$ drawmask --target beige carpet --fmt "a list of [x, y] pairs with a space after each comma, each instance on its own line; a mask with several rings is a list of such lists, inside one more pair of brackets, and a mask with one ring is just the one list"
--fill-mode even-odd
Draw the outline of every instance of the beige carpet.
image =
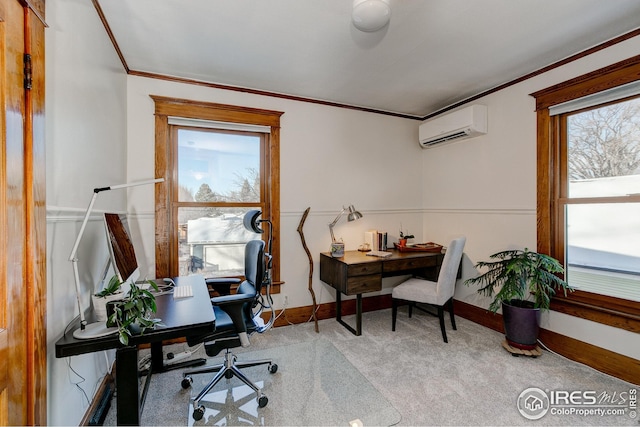
[[[355, 417], [367, 419], [364, 425], [617, 425], [638, 426], [638, 418], [632, 418], [629, 403], [630, 390], [640, 391], [640, 387], [629, 384], [547, 352], [538, 358], [514, 357], [501, 347], [502, 335], [457, 316], [458, 330], [453, 332], [447, 320], [448, 345], [442, 341], [437, 318], [418, 312], [410, 319], [401, 307], [396, 332], [391, 332], [391, 310], [364, 313], [363, 335], [357, 338], [332, 319], [320, 321], [320, 333], [316, 334], [311, 323], [273, 329], [262, 335], [252, 337], [252, 346], [240, 352], [239, 359], [252, 355], [281, 354], [282, 360], [274, 360], [279, 366], [279, 371], [271, 376], [263, 366], [246, 370], [249, 377], [261, 382], [269, 401], [267, 407], [257, 410], [254, 395], [242, 390], [239, 381], [229, 389], [219, 384], [210, 400], [212, 409], [198, 425], [346, 425]], [[175, 371], [153, 376], [142, 418], [144, 425], [192, 425], [190, 402], [192, 391], [180, 388], [181, 373]], [[596, 415], [583, 410], [606, 406], [602, 403], [588, 407], [561, 408], [557, 404], [538, 420], [533, 421], [524, 417], [518, 409], [519, 396], [530, 387], [544, 392], [593, 392], [598, 399], [608, 399], [608, 410], [623, 412], [619, 415]], [[370, 402], [357, 400], [364, 392], [379, 399], [373, 406], [381, 411], [374, 417], [366, 407]], [[320, 362], [327, 349], [338, 353], [327, 366]], [[109, 413], [104, 425], [115, 425], [115, 403]], [[336, 372], [340, 378], [324, 382], [323, 375]], [[187, 345], [178, 345], [168, 350], [182, 351]], [[346, 316], [345, 321], [353, 322], [353, 316]]]
[[[207, 402], [202, 403], [206, 410], [203, 420], [193, 422], [191, 416], [189, 425], [276, 425], [323, 426], [348, 425], [351, 420], [360, 419], [364, 425], [392, 425], [400, 422], [400, 415], [382, 395], [371, 384], [328, 340], [321, 338], [300, 343], [276, 347], [242, 354], [239, 360], [253, 360], [270, 359], [277, 363], [280, 369], [274, 374], [269, 373], [266, 366], [249, 368], [244, 371], [260, 386], [269, 399], [268, 405], [258, 409], [255, 392], [236, 378], [218, 383], [207, 397]], [[191, 397], [195, 397], [211, 378], [211, 373], [194, 376]]]

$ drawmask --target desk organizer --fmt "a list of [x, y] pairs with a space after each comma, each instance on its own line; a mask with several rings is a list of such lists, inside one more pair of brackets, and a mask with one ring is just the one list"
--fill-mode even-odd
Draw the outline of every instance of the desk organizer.
[[394, 243], [395, 249], [401, 252], [433, 252], [438, 253], [442, 251], [443, 246], [433, 242], [424, 243], [402, 246], [400, 246], [396, 243]]

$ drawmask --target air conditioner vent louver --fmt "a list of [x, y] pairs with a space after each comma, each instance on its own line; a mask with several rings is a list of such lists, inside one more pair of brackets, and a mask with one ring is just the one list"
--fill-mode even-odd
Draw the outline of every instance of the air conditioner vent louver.
[[464, 131], [457, 132], [453, 134], [446, 136], [434, 139], [427, 142], [424, 144], [429, 146], [456, 139], [465, 137], [469, 135], [469, 130], [462, 130]]
[[474, 105], [426, 121], [421, 124], [419, 128], [419, 143], [424, 148], [429, 148], [442, 143], [483, 135], [487, 133], [487, 107], [482, 105]]

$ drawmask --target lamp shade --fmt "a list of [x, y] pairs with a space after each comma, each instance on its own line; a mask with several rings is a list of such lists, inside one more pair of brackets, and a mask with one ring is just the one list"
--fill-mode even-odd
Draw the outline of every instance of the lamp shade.
[[329, 226], [332, 242], [337, 242], [334, 235], [333, 228], [338, 222], [344, 213], [348, 211], [347, 220], [350, 222], [362, 218], [363, 215], [355, 209], [353, 205], [349, 205], [349, 207], [347, 208], [343, 206], [343, 208], [339, 214], [336, 217], [333, 222], [329, 224]]
[[361, 31], [368, 32], [374, 32], [379, 30], [389, 23], [391, 13], [391, 9], [389, 4], [389, 0], [353, 0], [352, 21], [355, 27]]
[[358, 211], [356, 210], [355, 209], [353, 205], [350, 205], [348, 209], [349, 211], [347, 218], [348, 222], [353, 221], [362, 218], [363, 215]]

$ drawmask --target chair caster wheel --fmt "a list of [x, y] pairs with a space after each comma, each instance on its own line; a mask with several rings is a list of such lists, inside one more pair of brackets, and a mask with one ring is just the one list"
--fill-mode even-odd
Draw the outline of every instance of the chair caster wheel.
[[204, 415], [205, 411], [205, 410], [204, 406], [199, 406], [199, 407], [194, 409], [192, 416], [195, 421], [198, 421], [202, 419]]
[[226, 371], [224, 375], [226, 379], [230, 379], [233, 378], [233, 371], [229, 370], [230, 371]]
[[191, 377], [189, 376], [186, 377], [182, 379], [181, 385], [183, 389], [189, 389], [193, 381]]
[[262, 394], [257, 398], [258, 404], [259, 407], [261, 408], [265, 407], [268, 403], [268, 399], [266, 395]]
[[272, 374], [276, 373], [278, 369], [278, 365], [276, 364], [272, 364], [268, 367], [268, 371]]

